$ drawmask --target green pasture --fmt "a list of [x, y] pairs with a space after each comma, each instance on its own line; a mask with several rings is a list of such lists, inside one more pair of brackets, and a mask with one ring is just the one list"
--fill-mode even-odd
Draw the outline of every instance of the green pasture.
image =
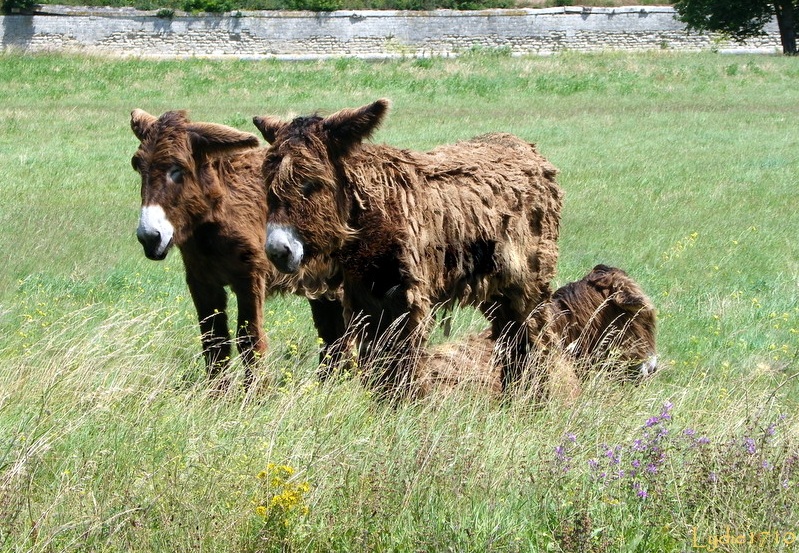
[[[500, 51], [475, 51], [457, 58], [368, 62], [346, 59], [304, 63], [194, 60], [151, 61], [0, 54], [0, 552], [345, 551], [573, 552], [750, 550], [794, 551], [799, 528], [799, 152], [796, 60], [784, 57], [703, 54], [582, 54], [513, 58]], [[298, 297], [272, 298], [266, 306], [270, 350], [261, 366], [256, 390], [216, 393], [204, 379], [198, 332], [177, 251], [160, 264], [145, 259], [135, 238], [140, 185], [129, 161], [138, 144], [129, 127], [130, 110], [188, 109], [193, 119], [220, 122], [253, 132], [252, 115], [293, 115], [358, 106], [382, 97], [393, 100], [392, 112], [374, 140], [420, 150], [490, 131], [512, 132], [532, 141], [560, 170], [565, 194], [557, 286], [581, 277], [599, 262], [623, 268], [642, 284], [658, 308], [661, 372], [641, 386], [621, 385], [598, 374], [573, 404], [559, 400], [536, 410], [523, 397], [504, 403], [468, 390], [391, 407], [375, 401], [356, 381], [344, 379], [320, 386], [315, 379], [316, 340], [306, 303]], [[453, 336], [434, 335], [438, 343], [482, 329], [485, 322], [471, 310], [456, 311]]]

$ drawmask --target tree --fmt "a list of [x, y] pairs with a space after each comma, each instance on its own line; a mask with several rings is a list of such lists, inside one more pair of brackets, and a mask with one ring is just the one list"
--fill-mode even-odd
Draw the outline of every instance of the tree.
[[763, 35], [763, 27], [776, 15], [784, 54], [796, 55], [796, 14], [799, 10], [799, 0], [679, 0], [674, 4], [679, 18], [692, 30], [711, 31], [729, 34], [733, 39], [740, 42], [753, 37]]
[[0, 0], [0, 13], [7, 14], [28, 14], [32, 13], [36, 5], [36, 0]]

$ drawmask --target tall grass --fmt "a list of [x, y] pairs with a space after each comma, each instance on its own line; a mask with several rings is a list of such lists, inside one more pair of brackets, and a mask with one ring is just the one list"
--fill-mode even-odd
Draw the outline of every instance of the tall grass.
[[[457, 58], [370, 63], [347, 59], [311, 63], [105, 60], [81, 57], [1, 55], [0, 164], [3, 168], [0, 223], [0, 549], [12, 551], [682, 551], [717, 543], [731, 550], [791, 550], [799, 524], [796, 506], [799, 460], [797, 336], [799, 332], [796, 184], [795, 85], [799, 72], [790, 59], [706, 54], [562, 55], [546, 58], [513, 58], [489, 51]], [[305, 303], [298, 298], [275, 298], [266, 306], [270, 350], [252, 391], [215, 392], [204, 380], [199, 337], [177, 254], [158, 264], [144, 260], [134, 236], [139, 201], [137, 177], [128, 162], [138, 143], [127, 126], [130, 109], [189, 109], [195, 119], [227, 123], [249, 131], [252, 114], [290, 115], [359, 105], [384, 96], [393, 99], [393, 111], [375, 139], [418, 150], [490, 131], [510, 131], [533, 141], [559, 168], [566, 197], [557, 285], [580, 277], [599, 261], [622, 267], [641, 283], [658, 307], [661, 372], [643, 386], [620, 385], [598, 375], [570, 407], [558, 401], [537, 410], [522, 400], [504, 404], [468, 390], [391, 407], [377, 402], [354, 380], [319, 385], [314, 379], [315, 339]], [[481, 318], [469, 310], [456, 313], [455, 336], [483, 328]]]

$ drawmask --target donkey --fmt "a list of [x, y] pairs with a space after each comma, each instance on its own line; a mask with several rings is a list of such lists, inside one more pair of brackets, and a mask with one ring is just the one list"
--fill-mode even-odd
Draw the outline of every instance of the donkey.
[[[567, 401], [579, 395], [579, 378], [585, 380], [596, 366], [609, 370], [609, 375], [625, 381], [639, 381], [653, 374], [657, 366], [655, 343], [656, 314], [653, 305], [640, 286], [621, 269], [598, 264], [583, 279], [559, 287], [546, 307], [551, 311], [553, 332], [568, 355], [565, 363], [554, 363], [551, 369], [555, 374], [550, 383], [552, 397]], [[460, 340], [431, 347], [422, 355], [414, 380], [414, 391], [420, 397], [465, 386], [483, 389], [493, 395], [499, 395], [501, 388], [498, 360], [502, 357], [498, 345], [491, 337], [491, 329], [469, 334]]]
[[271, 146], [264, 160], [263, 171], [268, 206], [266, 254], [280, 271], [290, 274], [300, 272], [319, 259], [335, 267], [342, 277], [344, 311], [347, 322], [362, 321], [361, 354], [382, 355], [386, 360], [371, 379], [378, 392], [404, 391], [413, 375], [413, 365], [429, 335], [432, 307], [459, 304], [477, 305], [491, 322], [492, 337], [514, 342], [512, 358], [503, 366], [502, 383], [504, 390], [519, 379], [524, 356], [533, 348], [547, 348], [547, 310], [535, 308], [551, 298], [550, 282], [555, 274], [562, 192], [555, 180], [557, 170], [528, 143], [510, 134], [489, 134], [423, 153], [365, 142], [380, 125], [389, 108], [389, 100], [382, 99], [357, 109], [345, 109], [324, 118], [316, 115], [285, 121], [270, 116], [254, 117], [254, 123]]
[[261, 169], [266, 152], [255, 135], [217, 124], [190, 121], [185, 111], [168, 111], [158, 118], [136, 108], [131, 114], [131, 127], [140, 144], [132, 160], [133, 167], [141, 176], [141, 209], [137, 237], [148, 259], [163, 260], [174, 244], [178, 247], [184, 263], [187, 284], [198, 315], [204, 355], [209, 376], [214, 378], [228, 365], [231, 355], [231, 340], [228, 326], [226, 285], [236, 294], [238, 316], [236, 345], [246, 369], [248, 384], [252, 377], [252, 366], [267, 349], [267, 340], [263, 328], [263, 303], [266, 295], [289, 292], [308, 296], [315, 326], [324, 345], [320, 355], [324, 359], [329, 347], [344, 334], [343, 308], [335, 296], [338, 286], [330, 280], [323, 267], [315, 266], [312, 272], [302, 271], [290, 276], [278, 273], [265, 257], [266, 196], [262, 182]]
[[569, 283], [556, 290], [550, 303], [553, 330], [567, 352], [575, 358], [583, 378], [587, 375], [586, 369], [596, 364], [605, 365], [625, 380], [639, 380], [653, 374], [657, 367], [656, 342], [656, 311], [651, 301], [637, 282], [621, 269], [600, 264], [580, 280]]

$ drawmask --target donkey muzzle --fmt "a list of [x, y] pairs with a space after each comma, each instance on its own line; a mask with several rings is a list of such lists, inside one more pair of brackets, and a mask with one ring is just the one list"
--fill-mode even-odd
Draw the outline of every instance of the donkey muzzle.
[[174, 229], [160, 206], [147, 206], [142, 208], [139, 224], [136, 234], [138, 240], [143, 246], [145, 255], [148, 259], [155, 260], [164, 260], [173, 244]]
[[287, 273], [295, 273], [298, 271], [303, 259], [304, 249], [303, 244], [294, 228], [289, 226], [274, 224], [267, 224], [267, 235], [265, 247], [265, 252], [268, 258], [280, 272]]

